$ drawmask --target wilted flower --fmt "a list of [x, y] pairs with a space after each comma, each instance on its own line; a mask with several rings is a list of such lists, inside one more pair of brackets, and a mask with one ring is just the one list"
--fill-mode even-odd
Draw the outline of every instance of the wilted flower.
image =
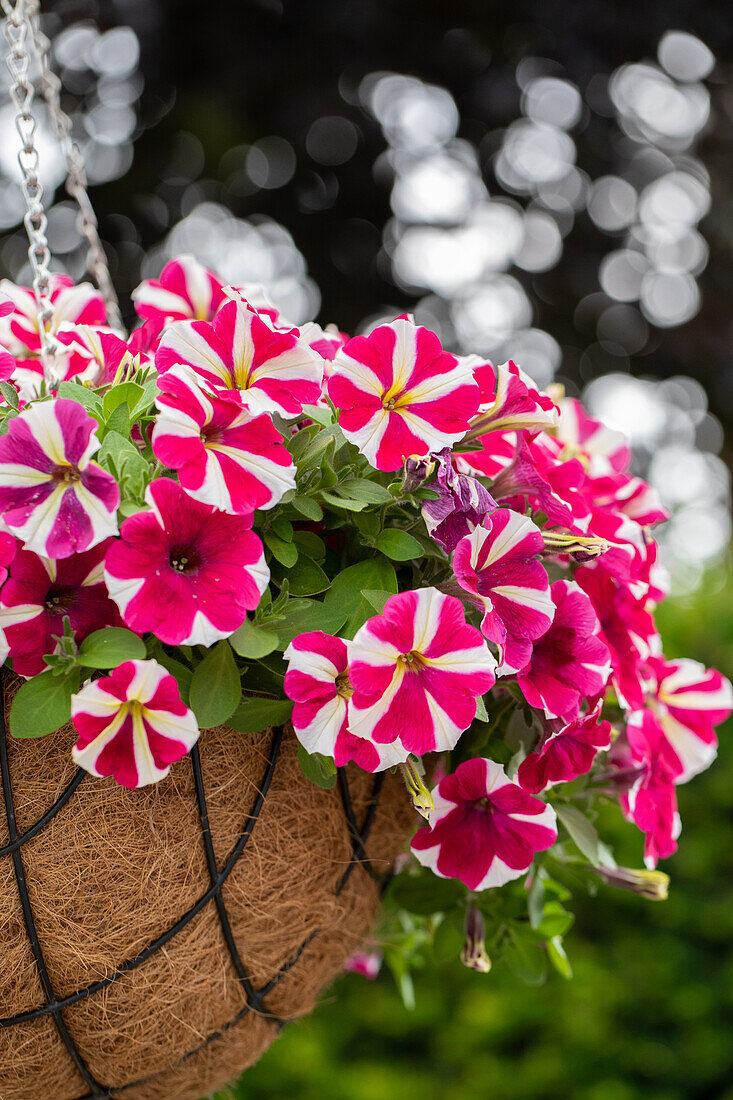
[[438, 498], [424, 501], [422, 507], [422, 516], [429, 534], [449, 553], [453, 551], [461, 539], [472, 531], [497, 505], [490, 493], [477, 479], [469, 475], [460, 473], [453, 467], [450, 448], [445, 448], [434, 456], [437, 473], [436, 480], [429, 486], [438, 493]]

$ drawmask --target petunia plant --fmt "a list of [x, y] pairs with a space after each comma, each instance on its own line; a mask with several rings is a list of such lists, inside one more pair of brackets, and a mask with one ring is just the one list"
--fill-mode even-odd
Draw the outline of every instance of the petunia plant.
[[[49, 735], [71, 721], [77, 733], [74, 760], [93, 775], [133, 788], [161, 781], [190, 750], [204, 728], [225, 725], [231, 738], [286, 723], [298, 739], [300, 764], [309, 780], [329, 788], [345, 764], [371, 773], [399, 770], [415, 810], [415, 834], [387, 892], [381, 949], [361, 951], [350, 967], [374, 977], [382, 951], [409, 1003], [410, 968], [451, 955], [483, 973], [499, 957], [527, 982], [541, 981], [548, 966], [571, 975], [562, 940], [573, 920], [566, 906], [574, 890], [594, 891], [603, 883], [661, 899], [668, 881], [656, 864], [674, 853], [680, 829], [676, 789], [714, 761], [717, 727], [733, 710], [732, 686], [718, 673], [690, 660], [666, 660], [653, 616], [667, 588], [652, 530], [667, 517], [652, 488], [631, 473], [628, 444], [558, 389], [544, 394], [518, 366], [450, 354], [435, 335], [405, 315], [352, 338], [332, 327], [290, 325], [256, 287], [230, 287], [190, 257], [181, 257], [133, 293], [141, 324], [129, 337], [107, 325], [102, 300], [90, 287], [54, 276], [48, 349], [43, 351], [31, 290], [0, 283], [0, 654], [21, 681], [10, 710], [10, 730], [18, 738]], [[619, 867], [596, 827], [599, 808], [610, 800], [643, 835], [644, 870]]]

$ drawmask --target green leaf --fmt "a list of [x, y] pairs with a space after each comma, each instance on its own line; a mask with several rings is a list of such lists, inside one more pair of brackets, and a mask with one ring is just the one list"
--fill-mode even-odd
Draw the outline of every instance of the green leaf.
[[398, 590], [397, 579], [393, 566], [382, 557], [374, 557], [355, 564], [341, 571], [334, 579], [323, 603], [327, 609], [337, 609], [344, 614], [345, 627], [344, 632], [347, 637], [352, 637], [362, 624], [374, 615], [374, 608], [364, 596], [364, 590], [381, 591], [396, 594]]
[[293, 536], [294, 532], [292, 523], [281, 515], [273, 519], [271, 527], [275, 534], [284, 541], [289, 543], [293, 541]]
[[18, 392], [10, 382], [2, 382], [0, 385], [0, 391], [7, 404], [13, 409], [17, 411], [19, 407], [19, 396]]
[[322, 562], [326, 554], [326, 546], [322, 539], [312, 531], [302, 530], [297, 530], [294, 534], [293, 540], [296, 544], [300, 552], [318, 562]]
[[145, 644], [141, 638], [131, 631], [121, 627], [107, 627], [91, 633], [81, 644], [79, 649], [78, 662], [85, 667], [96, 668], [113, 668], [125, 661], [135, 659], [144, 659], [146, 654]]
[[350, 478], [339, 484], [335, 492], [348, 498], [358, 501], [365, 501], [372, 504], [393, 503], [394, 498], [387, 488], [371, 480], [358, 478]]
[[163, 651], [162, 647], [158, 643], [158, 647], [152, 653], [153, 658], [167, 670], [174, 678], [177, 682], [181, 699], [187, 706], [189, 702], [191, 681], [193, 673], [185, 664], [176, 660]]
[[601, 856], [599, 849], [600, 840], [594, 825], [590, 821], [578, 808], [562, 803], [555, 805], [557, 816], [564, 826], [577, 847], [588, 860], [595, 866], [599, 864]]
[[117, 433], [127, 440], [130, 434], [130, 416], [128, 406], [124, 402], [114, 408], [109, 417], [104, 432], [105, 437], [111, 432]]
[[547, 962], [545, 953], [537, 941], [526, 934], [521, 933], [516, 927], [511, 927], [509, 939], [504, 944], [502, 956], [510, 970], [521, 980], [527, 984], [538, 985], [544, 982], [547, 970]]
[[310, 497], [300, 496], [296, 496], [290, 503], [298, 512], [306, 518], [314, 522], [320, 521], [323, 517], [323, 511], [317, 501]]
[[276, 560], [287, 568], [292, 568], [295, 564], [298, 558], [298, 548], [291, 542], [287, 542], [271, 531], [266, 531], [263, 536], [264, 541]]
[[257, 627], [248, 619], [242, 625], [229, 639], [231, 646], [238, 655], [255, 659], [265, 656], [278, 648], [278, 636], [276, 632]]
[[387, 600], [393, 594], [389, 592], [379, 590], [365, 589], [362, 593], [364, 598], [374, 609], [376, 613], [381, 615]]
[[63, 381], [59, 384], [58, 391], [58, 396], [76, 401], [85, 407], [88, 412], [96, 414], [101, 417], [103, 404], [101, 396], [82, 384], [68, 381]]
[[[331, 583], [327, 575], [321, 567], [310, 557], [300, 554], [296, 563], [286, 571], [290, 594], [297, 597], [305, 597], [321, 593], [327, 590]], [[273, 568], [273, 579], [276, 583], [284, 578], [285, 572]]]
[[330, 634], [337, 634], [346, 620], [348, 612], [346, 608], [324, 602], [314, 601], [308, 601], [308, 606], [288, 614], [282, 621], [272, 624], [272, 629], [277, 631], [279, 643], [278, 648], [284, 650], [298, 634], [316, 630], [321, 630]]
[[300, 743], [298, 749], [298, 759], [303, 773], [311, 782], [324, 789], [330, 789], [335, 785], [337, 777], [337, 770], [334, 762], [329, 758], [317, 753], [309, 754]]
[[207, 728], [223, 724], [233, 714], [240, 702], [242, 693], [239, 672], [228, 641], [222, 640], [212, 648], [194, 670], [190, 688], [190, 703], [200, 727]]
[[356, 500], [338, 496], [331, 492], [325, 491], [321, 493], [322, 500], [331, 506], [343, 509], [347, 511], [359, 512], [368, 507], [368, 503], [363, 500]]
[[108, 422], [112, 414], [120, 405], [127, 404], [128, 408], [127, 414], [130, 419], [144, 393], [143, 387], [132, 381], [127, 381], [110, 387], [105, 394], [103, 400], [103, 413]]
[[543, 919], [545, 902], [545, 895], [544, 880], [542, 874], [538, 871], [534, 873], [531, 887], [528, 896], [528, 905], [527, 905], [530, 924], [533, 930], [537, 930]]
[[303, 407], [304, 416], [312, 420], [323, 427], [330, 427], [334, 423], [333, 418], [333, 414], [330, 408], [324, 408], [320, 406], [305, 404]]
[[557, 972], [566, 980], [571, 980], [573, 976], [572, 968], [566, 953], [564, 949], [561, 936], [555, 936], [546, 945], [548, 958]]
[[423, 550], [419, 542], [410, 534], [397, 528], [387, 528], [377, 536], [376, 543], [377, 548], [388, 557], [397, 561], [406, 561], [422, 556]]
[[562, 936], [568, 932], [574, 921], [573, 915], [563, 908], [560, 902], [552, 900], [545, 904], [542, 920], [536, 930], [538, 934], [548, 940], [557, 936]]
[[478, 696], [476, 699], [476, 712], [475, 716], [476, 720], [489, 724], [489, 718], [484, 701], [483, 696]]
[[74, 671], [70, 675], [58, 676], [49, 670], [23, 683], [14, 697], [10, 711], [10, 731], [15, 738], [32, 738], [44, 736], [58, 730], [70, 720], [72, 694], [78, 689], [80, 678], [78, 671]]
[[422, 873], [417, 875], [400, 874], [394, 878], [390, 890], [390, 896], [398, 906], [418, 915], [430, 915], [437, 912], [445, 912], [457, 906], [466, 896], [466, 888], [456, 879], [442, 879], [431, 873], [426, 875]]
[[232, 728], [243, 733], [259, 732], [271, 726], [280, 726], [288, 720], [292, 711], [293, 704], [290, 700], [257, 698], [246, 698], [239, 705], [229, 721]]

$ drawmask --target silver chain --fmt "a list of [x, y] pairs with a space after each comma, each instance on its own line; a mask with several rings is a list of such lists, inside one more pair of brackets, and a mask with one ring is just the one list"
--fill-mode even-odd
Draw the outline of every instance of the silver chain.
[[43, 190], [39, 178], [39, 157], [35, 142], [36, 122], [32, 112], [34, 92], [29, 76], [30, 56], [28, 42], [29, 25], [26, 0], [0, 0], [6, 18], [4, 32], [9, 48], [7, 63], [11, 76], [10, 94], [17, 111], [15, 122], [21, 142], [18, 158], [22, 179], [21, 186], [26, 206], [24, 221], [29, 241], [28, 255], [33, 276], [33, 285], [37, 306], [41, 353], [47, 377], [52, 377], [55, 342], [49, 331], [54, 310], [51, 300], [50, 277], [50, 255], [46, 233], [47, 222], [43, 204]]
[[84, 161], [78, 145], [72, 138], [72, 121], [60, 105], [61, 81], [51, 67], [50, 56], [51, 44], [40, 25], [40, 0], [20, 0], [25, 6], [34, 44], [41, 65], [40, 89], [47, 104], [51, 121], [60, 143], [67, 167], [66, 191], [79, 207], [79, 229], [88, 244], [87, 268], [97, 284], [105, 302], [108, 318], [113, 326], [122, 330], [123, 326], [118, 299], [110, 275], [106, 256], [99, 236], [97, 219], [88, 194]]

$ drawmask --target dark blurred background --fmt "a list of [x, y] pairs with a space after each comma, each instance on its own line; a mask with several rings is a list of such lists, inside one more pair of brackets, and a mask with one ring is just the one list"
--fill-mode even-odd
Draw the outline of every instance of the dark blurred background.
[[[155, 277], [168, 257], [189, 251], [233, 282], [259, 281], [293, 323], [313, 318], [355, 332], [388, 314], [411, 310], [455, 351], [516, 360], [543, 385], [555, 379], [632, 439], [638, 469], [654, 482], [674, 515], [661, 539], [675, 594], [661, 615], [667, 650], [733, 670], [733, 593], [727, 564], [730, 533], [730, 433], [733, 428], [733, 10], [728, 3], [526, 0], [500, 5], [478, 0], [249, 0], [226, 4], [131, 0], [64, 0], [43, 6], [68, 109], [87, 158], [94, 201], [123, 303], [142, 277]], [[684, 830], [669, 902], [657, 906], [606, 891], [581, 903], [568, 945], [576, 978], [530, 989], [499, 969], [480, 977], [453, 965], [419, 979], [417, 1009], [406, 1013], [386, 976], [374, 984], [350, 975], [312, 1020], [293, 1026], [244, 1081], [240, 1097], [352, 1100], [570, 1097], [611, 1100], [733, 1097], [733, 856], [733, 758], [724, 732], [720, 763], [680, 795]], [[0, 269], [15, 280], [28, 281], [12, 112], [6, 90], [0, 89]], [[83, 258], [73, 210], [63, 194], [63, 167], [41, 112], [41, 151], [56, 266], [82, 278]], [[641, 863], [641, 843], [610, 814], [606, 829], [631, 867]]]

